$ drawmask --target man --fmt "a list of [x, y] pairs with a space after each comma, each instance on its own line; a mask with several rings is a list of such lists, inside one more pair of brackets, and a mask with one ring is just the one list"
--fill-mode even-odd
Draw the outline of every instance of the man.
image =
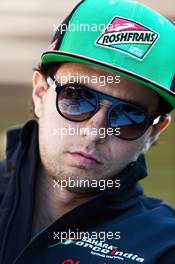
[[[42, 263], [46, 264], [69, 263], [75, 264], [104, 263], [164, 263], [175, 264], [175, 211], [163, 201], [145, 196], [138, 181], [147, 175], [144, 154], [168, 125], [170, 120], [170, 112], [175, 108], [175, 69], [174, 65], [175, 55], [174, 45], [175, 33], [174, 25], [164, 17], [143, 5], [134, 1], [112, 0], [88, 0], [80, 2], [56, 32], [50, 49], [42, 55], [42, 64], [33, 73], [33, 104], [35, 118], [27, 122], [23, 128], [9, 131], [7, 135], [7, 160], [1, 163], [1, 216], [0, 221], [1, 243], [1, 264]], [[73, 31], [69, 28], [70, 24], [76, 26]], [[79, 25], [84, 26], [84, 30], [79, 30]], [[105, 25], [102, 31], [99, 25]]]

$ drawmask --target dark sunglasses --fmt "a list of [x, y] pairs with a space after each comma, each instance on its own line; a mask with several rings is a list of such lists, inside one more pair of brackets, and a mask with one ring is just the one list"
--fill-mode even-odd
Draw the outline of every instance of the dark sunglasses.
[[151, 125], [158, 124], [159, 118], [154, 119], [146, 112], [141, 107], [134, 104], [118, 98], [111, 96], [105, 94], [94, 90], [90, 88], [83, 84], [72, 83], [68, 83], [64, 85], [59, 85], [56, 79], [49, 76], [47, 79], [48, 85], [57, 93], [56, 100], [56, 106], [57, 110], [61, 116], [68, 120], [75, 122], [82, 122], [87, 120], [91, 118], [100, 108], [100, 104], [103, 105], [100, 101], [102, 99], [106, 99], [113, 103], [108, 107], [107, 116], [107, 126], [111, 128], [115, 131], [116, 127], [120, 129], [120, 135], [116, 136], [120, 138], [126, 140], [135, 140], [141, 137]]

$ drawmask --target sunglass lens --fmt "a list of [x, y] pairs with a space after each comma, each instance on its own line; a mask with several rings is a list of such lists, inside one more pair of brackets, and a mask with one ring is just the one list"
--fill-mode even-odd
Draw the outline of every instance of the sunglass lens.
[[140, 109], [131, 105], [123, 104], [124, 105], [119, 105], [115, 106], [112, 110], [110, 114], [110, 124], [112, 128], [120, 128], [120, 135], [119, 137], [124, 139], [131, 140], [139, 138], [145, 131], [147, 129], [148, 125], [148, 119], [145, 113]]
[[64, 117], [69, 119], [70, 120], [80, 122], [85, 120], [91, 117], [95, 111], [96, 109], [97, 102], [95, 96], [90, 91], [85, 88], [72, 85], [68, 85], [70, 86], [63, 87], [65, 88], [59, 93], [58, 102], [57, 102], [59, 110]]

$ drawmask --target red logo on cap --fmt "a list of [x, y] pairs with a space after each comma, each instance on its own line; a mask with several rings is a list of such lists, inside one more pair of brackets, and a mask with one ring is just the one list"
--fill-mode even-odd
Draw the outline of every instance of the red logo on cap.
[[105, 33], [112, 32], [122, 31], [135, 30], [146, 30], [148, 29], [140, 25], [139, 24], [126, 19], [120, 18], [116, 17], [118, 18], [115, 18], [106, 30]]

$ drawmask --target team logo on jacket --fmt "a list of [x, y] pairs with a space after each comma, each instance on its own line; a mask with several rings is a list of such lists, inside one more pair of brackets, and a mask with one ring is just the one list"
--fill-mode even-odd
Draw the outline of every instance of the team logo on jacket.
[[146, 27], [134, 21], [119, 17], [116, 17], [112, 19], [112, 20], [109, 24], [105, 30], [98, 39], [97, 38], [96, 45], [97, 45], [112, 49], [116, 49], [122, 52], [124, 52], [138, 59], [142, 59], [146, 56], [157, 40], [159, 36], [158, 34], [149, 28]]
[[[124, 261], [130, 260], [129, 264], [130, 263], [143, 263], [146, 261], [143, 257], [133, 253], [129, 251], [129, 252], [125, 250], [121, 250], [117, 247], [109, 244], [105, 242], [105, 243], [102, 242], [97, 240], [91, 239], [84, 237], [83, 239], [79, 240], [70, 239], [63, 241], [57, 243], [53, 245], [49, 245], [48, 248], [51, 248], [56, 247], [61, 245], [68, 246], [74, 245], [75, 246], [83, 248], [89, 251], [91, 255], [96, 256], [94, 257], [99, 257], [106, 260], [116, 260], [123, 262]], [[75, 264], [77, 263], [73, 263], [71, 264]]]

